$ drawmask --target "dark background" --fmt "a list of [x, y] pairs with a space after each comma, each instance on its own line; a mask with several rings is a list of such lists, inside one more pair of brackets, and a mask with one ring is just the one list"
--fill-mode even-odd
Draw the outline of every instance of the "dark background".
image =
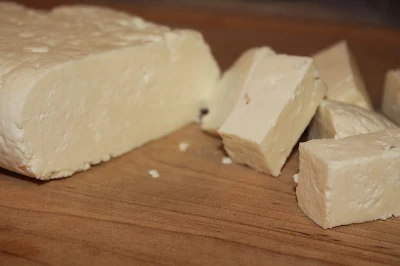
[[374, 26], [395, 27], [400, 27], [400, 0], [304, 0], [113, 0], [93, 0], [100, 2], [123, 2], [127, 3], [138, 2], [141, 4], [158, 5], [173, 5], [194, 8], [203, 8], [226, 9], [257, 13], [258, 14], [274, 15], [296, 17], [328, 20], [349, 23], [365, 24]]

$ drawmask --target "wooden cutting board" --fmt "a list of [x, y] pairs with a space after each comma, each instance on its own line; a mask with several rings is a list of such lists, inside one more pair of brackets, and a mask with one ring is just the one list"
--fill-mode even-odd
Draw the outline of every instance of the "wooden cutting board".
[[[279, 178], [275, 178], [261, 174], [243, 166], [222, 164], [223, 151], [220, 140], [201, 132], [198, 125], [194, 124], [128, 154], [69, 178], [48, 182], [39, 182], [0, 169], [0, 265], [235, 265], [400, 265], [400, 218], [323, 230], [306, 217], [297, 206], [292, 175], [298, 171], [298, 153], [294, 152]], [[388, 68], [400, 67], [400, 31], [348, 25], [337, 25], [313, 21], [303, 21], [235, 13], [212, 12], [205, 10], [186, 10], [162, 8], [153, 6], [114, 5], [114, 7], [141, 15], [148, 19], [174, 26], [195, 28], [203, 32], [222, 67], [226, 68], [244, 50], [252, 46], [270, 45], [280, 53], [308, 55], [344, 37], [348, 40], [360, 67], [375, 105], [379, 105], [384, 74]], [[190, 142], [188, 152], [179, 152], [178, 146], [181, 141]], [[155, 179], [147, 175], [149, 169], [157, 169], [162, 177]], [[58, 3], [44, 1], [34, 7], [49, 7]]]

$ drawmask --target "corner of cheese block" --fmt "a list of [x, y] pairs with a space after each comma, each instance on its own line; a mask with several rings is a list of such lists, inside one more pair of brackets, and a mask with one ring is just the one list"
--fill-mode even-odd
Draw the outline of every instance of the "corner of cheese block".
[[328, 91], [327, 98], [330, 100], [334, 100], [356, 105], [369, 109], [373, 109], [373, 107], [359, 69], [346, 41], [341, 41], [313, 55], [316, 64], [319, 70], [321, 78], [328, 86]]
[[252, 74], [258, 66], [259, 62], [263, 60], [267, 57], [276, 53], [271, 48], [267, 47], [251, 48], [243, 53], [223, 75], [216, 87], [211, 90], [208, 96], [207, 104], [208, 114], [203, 117], [202, 122], [202, 129], [212, 134], [217, 134], [217, 131], [221, 126], [229, 115], [236, 103], [240, 95], [245, 91], [248, 79], [251, 78]]
[[7, 79], [4, 79], [4, 75], [0, 79], [0, 163], [0, 167], [31, 177], [36, 175], [29, 165], [32, 158], [24, 142], [24, 133], [23, 112], [25, 101], [29, 93], [29, 84], [34, 82], [35, 78], [38, 74], [35, 68], [31, 67], [19, 67], [7, 75]]
[[[73, 7], [50, 12], [25, 9], [7, 13], [0, 9], [0, 15], [11, 20], [17, 18], [25, 23], [16, 27], [0, 23], [0, 27], [9, 31], [16, 39], [4, 38], [0, 41], [16, 51], [24, 50], [32, 37], [38, 46], [18, 53], [9, 53], [7, 68], [0, 66], [0, 73], [6, 71], [0, 78], [0, 167], [32, 177], [45, 180], [69, 176], [76, 172], [89, 169], [91, 165], [106, 161], [163, 136], [197, 119], [205, 95], [216, 85], [220, 72], [208, 46], [198, 32], [181, 30], [171, 31], [164, 27], [153, 25], [138, 32], [142, 26], [136, 17], [109, 9]], [[86, 22], [84, 27], [75, 18], [82, 13], [91, 15], [78, 17]], [[65, 41], [63, 35], [73, 36], [73, 42]], [[23, 28], [32, 23], [36, 25], [33, 30]], [[42, 36], [48, 36], [55, 32], [52, 42]], [[98, 30], [90, 26], [94, 23], [100, 24]], [[22, 34], [25, 30], [31, 30], [30, 35]], [[112, 34], [105, 34], [109, 29], [113, 28]], [[148, 36], [157, 38], [149, 42]], [[128, 37], [123, 43], [120, 37]]]
[[309, 137], [316, 138], [342, 138], [353, 135], [364, 134], [393, 128], [397, 128], [397, 126], [383, 116], [373, 111], [358, 106], [336, 101], [324, 100], [322, 104], [320, 105], [316, 114], [310, 126]]
[[329, 46], [322, 49], [312, 55], [312, 58], [314, 58], [314, 60], [319, 60], [326, 56], [326, 55], [331, 53], [336, 50], [339, 51], [344, 52], [346, 53], [349, 49], [348, 43], [347, 40], [343, 39], [335, 43], [330, 45]]
[[[245, 164], [256, 170], [275, 176], [279, 175], [283, 166], [296, 143], [314, 115], [326, 92], [326, 88], [318, 77], [318, 72], [311, 58], [282, 55], [275, 55], [262, 62], [247, 83], [246, 93], [242, 94], [228, 118], [219, 130], [224, 142], [226, 150], [235, 151], [234, 162]], [[251, 143], [259, 147], [252, 149], [257, 155], [250, 157], [241, 148]], [[236, 141], [225, 141], [228, 136]], [[252, 160], [255, 157], [263, 159]]]
[[316, 139], [332, 138], [335, 134], [334, 130], [334, 126], [332, 123], [333, 121], [326, 107], [326, 106], [328, 102], [327, 100], [323, 100], [317, 109], [317, 110], [309, 126], [308, 134], [308, 138], [309, 140]]
[[224, 148], [227, 153], [233, 162], [243, 164], [248, 166], [252, 168], [257, 171], [261, 172], [268, 173], [275, 177], [280, 175], [280, 170], [278, 171], [274, 170], [264, 158], [262, 150], [260, 150], [260, 144], [246, 139], [242, 139], [237, 136], [223, 133], [225, 132], [218, 131], [223, 140]]
[[312, 220], [321, 227], [325, 229], [327, 228], [326, 215], [327, 205], [326, 207], [327, 198], [329, 195], [327, 187], [327, 165], [318, 156], [308, 149], [309, 143], [300, 143], [299, 148], [300, 159], [298, 178], [296, 190], [296, 194], [299, 208]]
[[389, 70], [386, 75], [383, 94], [382, 103], [382, 108], [381, 106], [382, 111], [387, 117], [400, 126], [400, 70]]
[[[398, 191], [400, 191], [400, 128], [353, 136], [337, 140], [331, 139], [309, 141], [300, 145], [300, 175], [297, 190], [298, 202], [303, 212], [323, 228], [328, 228], [355, 223], [360, 223], [379, 219], [384, 220], [393, 216], [398, 216], [400, 212], [400, 197]], [[325, 218], [321, 220], [321, 212], [316, 206], [316, 202], [325, 208], [321, 211], [325, 214]], [[323, 171], [314, 165], [324, 165], [325, 169]], [[324, 186], [319, 185], [322, 178], [324, 179]]]

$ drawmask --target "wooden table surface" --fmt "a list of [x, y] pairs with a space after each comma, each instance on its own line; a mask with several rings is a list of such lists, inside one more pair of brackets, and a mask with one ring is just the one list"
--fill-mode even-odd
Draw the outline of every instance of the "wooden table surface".
[[[284, 168], [282, 176], [275, 178], [255, 172], [243, 166], [221, 164], [223, 153], [220, 140], [202, 133], [197, 125], [193, 124], [126, 155], [66, 179], [47, 182], [38, 182], [0, 169], [0, 265], [240, 265], [400, 265], [400, 218], [323, 230], [306, 217], [297, 206], [292, 177], [298, 170], [298, 156], [295, 152]], [[334, 42], [344, 38], [348, 40], [365, 79], [375, 105], [379, 105], [384, 74], [388, 68], [400, 67], [400, 32], [387, 29], [362, 28], [358, 26], [342, 25], [231, 13], [213, 12], [205, 10], [183, 10], [144, 6], [114, 5], [114, 7], [141, 15], [148, 19], [174, 26], [195, 28], [203, 32], [222, 67], [226, 68], [244, 50], [252, 46], [270, 45], [279, 52], [302, 55], [308, 55]], [[186, 153], [178, 152], [178, 143], [187, 140], [191, 145]], [[157, 169], [162, 177], [152, 179], [146, 172], [150, 169]], [[55, 3], [41, 2], [40, 7], [50, 7]]]

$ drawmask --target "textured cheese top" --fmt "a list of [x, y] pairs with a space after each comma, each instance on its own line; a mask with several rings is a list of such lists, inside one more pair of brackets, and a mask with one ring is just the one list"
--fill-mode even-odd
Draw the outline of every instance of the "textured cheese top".
[[383, 130], [389, 128], [398, 128], [395, 124], [381, 115], [373, 111], [357, 106], [345, 103], [334, 101], [325, 100], [320, 106], [319, 111], [326, 114], [315, 117], [323, 121], [319, 121], [323, 126], [325, 122], [331, 124], [335, 133], [335, 138], [342, 138], [353, 135], [362, 134]]
[[375, 156], [382, 156], [382, 152], [392, 153], [393, 152], [400, 153], [400, 128], [365, 134], [347, 137], [347, 138], [335, 140], [333, 139], [326, 139], [314, 140], [299, 144], [306, 146], [314, 155], [318, 156], [321, 160], [331, 162], [349, 161], [349, 158], [360, 160], [364, 158], [369, 158]]
[[13, 3], [0, 3], [0, 84], [6, 83], [8, 78], [30, 68], [39, 69], [47, 69], [55, 65], [64, 63], [74, 59], [78, 59], [91, 54], [100, 53], [114, 49], [150, 42], [160, 42], [164, 37], [168, 38], [168, 34], [174, 34], [168, 27], [160, 26], [144, 21], [143, 19], [102, 7], [78, 6], [58, 7], [49, 12], [29, 9]]

